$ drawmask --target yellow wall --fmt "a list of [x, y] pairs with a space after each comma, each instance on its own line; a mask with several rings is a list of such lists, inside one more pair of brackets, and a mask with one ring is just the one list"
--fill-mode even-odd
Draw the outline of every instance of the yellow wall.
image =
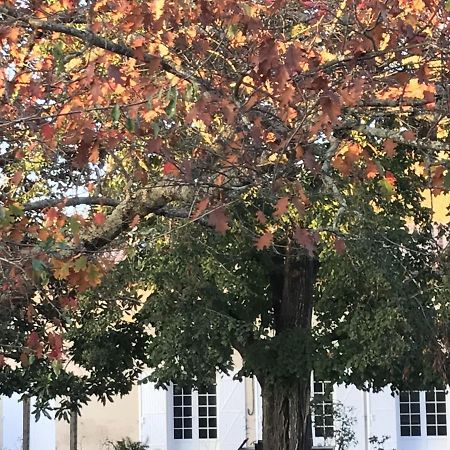
[[[136, 385], [130, 394], [121, 398], [116, 396], [113, 403], [107, 403], [105, 407], [100, 402], [93, 401], [83, 408], [81, 416], [78, 419], [78, 450], [107, 450], [112, 449], [111, 443], [129, 436], [134, 441], [139, 441], [139, 407], [138, 388]], [[56, 425], [56, 450], [69, 450], [69, 423], [60, 420]]]

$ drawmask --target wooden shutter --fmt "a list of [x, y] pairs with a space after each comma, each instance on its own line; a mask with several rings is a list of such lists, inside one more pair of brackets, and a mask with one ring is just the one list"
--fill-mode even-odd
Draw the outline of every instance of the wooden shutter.
[[163, 389], [156, 389], [154, 383], [148, 383], [140, 385], [140, 441], [148, 445], [150, 450], [168, 450], [168, 428], [167, 391]]
[[218, 414], [218, 450], [237, 450], [246, 437], [246, 415], [245, 392], [245, 383], [233, 380], [233, 373], [228, 376], [223, 375], [218, 379], [217, 392]]

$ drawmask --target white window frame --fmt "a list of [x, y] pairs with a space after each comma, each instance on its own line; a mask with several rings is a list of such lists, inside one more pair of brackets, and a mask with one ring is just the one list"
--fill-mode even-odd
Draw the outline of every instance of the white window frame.
[[168, 426], [169, 441], [173, 444], [168, 448], [172, 448], [175, 450], [194, 450], [192, 449], [212, 450], [216, 449], [218, 440], [217, 436], [219, 432], [219, 422], [218, 399], [217, 384], [216, 387], [216, 406], [215, 404], [216, 412], [216, 438], [200, 438], [199, 415], [199, 407], [204, 406], [199, 404], [199, 395], [198, 391], [193, 389], [191, 390], [192, 426], [192, 438], [175, 438], [174, 406], [174, 384], [169, 387], [168, 417], [169, 421]]
[[[334, 447], [334, 436], [316, 436], [316, 428], [315, 421], [314, 412], [312, 412], [311, 417], [311, 425], [312, 429], [313, 443], [315, 448], [327, 448]], [[312, 376], [311, 387], [311, 399], [314, 400], [315, 394], [314, 382], [319, 383], [323, 383], [330, 386], [331, 385], [330, 394], [333, 416], [332, 414], [333, 424], [333, 435], [336, 428], [336, 423], [334, 419], [334, 406], [336, 397], [335, 390], [335, 385], [330, 382], [331, 381], [315, 380]]]
[[[401, 434], [401, 424], [400, 401], [400, 395], [397, 396], [397, 413], [398, 427], [397, 425], [399, 439], [404, 440], [412, 440], [410, 441], [427, 439], [432, 440], [446, 440], [450, 435], [449, 420], [450, 402], [449, 404], [450, 397], [448, 387], [445, 392], [445, 403], [446, 429], [446, 435], [428, 435], [427, 424], [426, 399], [426, 393], [432, 390], [424, 391], [419, 391], [420, 419], [420, 435], [416, 436], [405, 436]], [[435, 389], [435, 391], [440, 391], [443, 389]]]

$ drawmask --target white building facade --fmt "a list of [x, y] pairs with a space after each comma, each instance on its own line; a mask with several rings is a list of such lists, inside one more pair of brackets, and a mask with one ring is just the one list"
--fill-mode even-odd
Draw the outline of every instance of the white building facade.
[[[241, 447], [253, 447], [256, 441], [262, 440], [262, 402], [258, 383], [253, 379], [235, 380], [230, 376], [217, 376], [216, 385], [202, 391], [198, 391], [172, 386], [167, 390], [157, 389], [150, 383], [138, 386], [129, 398], [123, 399], [108, 406], [90, 405], [84, 410], [79, 422], [78, 450], [110, 450], [114, 441], [129, 436], [132, 440], [146, 443], [150, 450], [237, 450]], [[377, 393], [361, 391], [352, 386], [331, 386], [325, 382], [316, 381], [313, 385], [314, 401], [313, 435], [315, 448], [334, 449], [339, 439], [343, 420], [351, 420], [354, 437], [350, 450], [450, 450], [450, 438], [448, 434], [449, 395], [442, 390], [403, 392], [393, 397], [389, 388]], [[65, 450], [69, 449], [68, 434], [68, 425], [45, 417], [37, 421], [31, 420], [30, 435], [30, 450]], [[21, 450], [23, 411], [18, 397], [2, 398], [1, 404], [0, 449], [5, 450]]]

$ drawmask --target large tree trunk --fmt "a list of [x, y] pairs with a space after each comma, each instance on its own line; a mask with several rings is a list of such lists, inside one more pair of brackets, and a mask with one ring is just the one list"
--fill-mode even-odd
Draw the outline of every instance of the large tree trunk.
[[[310, 407], [311, 384], [310, 379], [311, 369], [308, 357], [303, 367], [299, 368], [298, 375], [295, 379], [270, 379], [262, 380], [263, 410], [263, 450], [311, 450], [312, 442]], [[274, 270], [271, 282], [275, 320], [275, 334], [290, 333], [296, 330], [305, 336], [305, 344], [301, 350], [306, 356], [309, 352], [307, 337], [311, 328], [313, 305], [313, 290], [318, 268], [317, 259], [308, 255], [298, 255], [298, 249], [288, 247], [287, 254]], [[289, 360], [289, 353], [282, 357]]]
[[299, 380], [294, 384], [287, 386], [280, 384], [265, 384], [262, 390], [263, 400], [263, 450], [310, 450], [312, 446], [312, 440], [310, 416], [309, 412], [310, 398], [310, 379], [306, 380]]

